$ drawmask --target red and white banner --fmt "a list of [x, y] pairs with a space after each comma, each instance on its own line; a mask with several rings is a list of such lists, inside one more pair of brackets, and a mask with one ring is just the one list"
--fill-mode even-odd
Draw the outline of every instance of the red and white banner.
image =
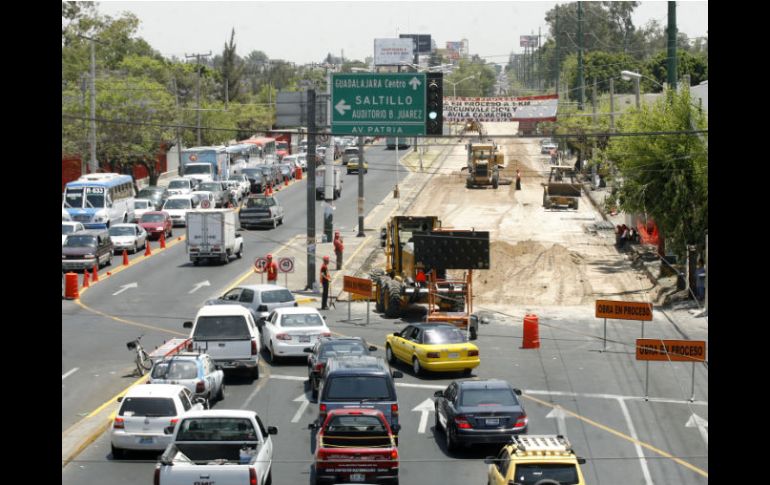
[[451, 122], [460, 122], [472, 119], [484, 122], [538, 121], [556, 121], [556, 116], [558, 105], [558, 94], [539, 96], [515, 97], [444, 97], [443, 104], [444, 121]]

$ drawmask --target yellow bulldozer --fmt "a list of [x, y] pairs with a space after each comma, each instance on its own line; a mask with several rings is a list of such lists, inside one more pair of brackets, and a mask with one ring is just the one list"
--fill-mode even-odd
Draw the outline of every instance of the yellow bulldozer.
[[479, 135], [479, 137], [483, 137], [487, 135], [484, 126], [480, 121], [473, 119], [467, 119], [463, 125], [462, 136], [470, 132], [477, 132]]
[[497, 189], [500, 182], [500, 170], [504, 168], [504, 154], [500, 152], [497, 145], [494, 142], [490, 141], [485, 143], [470, 143], [466, 145], [467, 153], [467, 166], [462, 168], [461, 171], [467, 170], [466, 187], [469, 188], [480, 186], [492, 185], [494, 189]]

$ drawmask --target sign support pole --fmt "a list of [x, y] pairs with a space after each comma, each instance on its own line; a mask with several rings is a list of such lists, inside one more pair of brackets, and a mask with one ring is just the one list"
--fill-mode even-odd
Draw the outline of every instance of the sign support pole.
[[367, 299], [366, 306], [367, 306], [366, 311], [366, 324], [368, 325], [370, 322], [370, 299]]
[[606, 351], [607, 333], [607, 320], [605, 317], [604, 322], [604, 332], [603, 347], [602, 352]]
[[695, 373], [695, 362], [693, 362], [692, 365], [692, 378], [691, 391], [691, 395], [689, 401], [692, 402], [694, 401]]
[[644, 338], [644, 334], [645, 322], [646, 321], [642, 320], [641, 329], [641, 338]]
[[649, 374], [649, 361], [645, 361], [646, 367], [645, 388], [645, 395], [644, 397], [645, 401], [648, 401], [648, 394]]
[[351, 310], [352, 298], [352, 294], [349, 293], [348, 296], [348, 321], [351, 321]]

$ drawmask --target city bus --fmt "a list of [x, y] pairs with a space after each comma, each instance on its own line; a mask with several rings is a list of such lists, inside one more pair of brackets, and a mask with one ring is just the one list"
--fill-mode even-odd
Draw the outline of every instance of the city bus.
[[277, 162], [277, 156], [276, 141], [274, 138], [258, 137], [253, 137], [246, 140], [239, 141], [238, 144], [250, 144], [256, 147], [256, 156], [266, 163], [272, 164]]
[[396, 149], [396, 140], [398, 140], [398, 148], [401, 149], [409, 148], [408, 138], [404, 137], [386, 137], [386, 149]]
[[134, 182], [132, 176], [113, 173], [97, 173], [84, 175], [75, 181], [66, 184], [63, 196], [63, 209], [68, 212], [73, 221], [81, 222], [87, 228], [109, 228], [112, 224], [129, 222], [134, 220], [134, 205], [135, 193]]

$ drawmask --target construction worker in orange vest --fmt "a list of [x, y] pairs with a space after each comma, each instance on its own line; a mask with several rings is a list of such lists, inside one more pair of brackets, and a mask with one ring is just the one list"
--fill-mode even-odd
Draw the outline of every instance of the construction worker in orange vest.
[[322, 285], [323, 290], [322, 297], [322, 310], [328, 310], [328, 304], [327, 304], [329, 293], [329, 286], [331, 279], [328, 267], [329, 260], [330, 260], [329, 256], [323, 256], [323, 263], [320, 270], [320, 281]]
[[344, 246], [338, 230], [335, 233], [333, 244], [334, 242], [334, 249], [336, 257], [336, 269], [340, 271], [343, 263], [343, 254]]
[[278, 271], [277, 265], [272, 259], [272, 255], [268, 254], [266, 257], [267, 261], [267, 264], [265, 269], [267, 273], [268, 284], [276, 284]]

